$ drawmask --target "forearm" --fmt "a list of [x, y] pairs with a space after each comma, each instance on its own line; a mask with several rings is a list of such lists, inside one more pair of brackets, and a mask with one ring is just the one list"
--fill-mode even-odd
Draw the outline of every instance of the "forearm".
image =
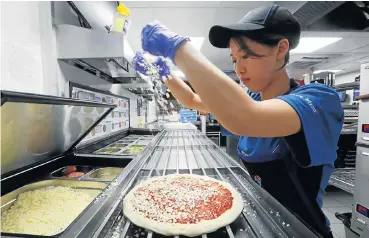
[[[257, 103], [250, 98], [237, 83], [232, 80], [220, 70], [216, 67], [201, 53], [192, 47], [190, 43], [186, 42], [180, 46], [176, 53], [175, 61], [178, 66], [184, 73], [189, 81], [210, 111], [225, 128], [234, 133], [238, 134], [240, 126], [242, 126], [244, 131], [248, 124], [251, 126], [253, 118], [248, 117], [252, 115]], [[247, 117], [248, 121], [244, 121]]]
[[201, 100], [199, 96], [193, 92], [191, 88], [182, 80], [172, 75], [172, 77], [170, 80], [166, 80], [165, 84], [169, 89], [175, 98], [183, 105], [188, 108], [199, 110], [204, 112], [208, 112], [208, 108], [206, 106]]

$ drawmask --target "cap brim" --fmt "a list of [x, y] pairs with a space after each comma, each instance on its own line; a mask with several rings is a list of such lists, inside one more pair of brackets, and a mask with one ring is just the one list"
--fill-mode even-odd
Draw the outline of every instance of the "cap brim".
[[211, 28], [209, 32], [209, 40], [211, 44], [215, 47], [220, 48], [228, 48], [230, 39], [235, 36], [241, 34], [241, 33], [247, 35], [247, 33], [253, 31], [258, 30], [266, 28], [262, 25], [251, 23], [235, 23], [237, 24], [229, 25], [220, 26], [222, 25], [216, 25]]

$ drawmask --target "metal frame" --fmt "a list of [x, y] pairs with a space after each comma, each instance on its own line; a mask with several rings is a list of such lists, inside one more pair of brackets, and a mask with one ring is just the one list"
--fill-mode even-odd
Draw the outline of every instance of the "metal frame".
[[1, 107], [4, 103], [8, 102], [12, 102], [29, 103], [38, 104], [61, 105], [85, 106], [104, 107], [115, 108], [116, 106], [112, 104], [104, 103], [100, 103], [94, 102], [78, 99], [67, 98], [45, 95], [34, 94], [30, 93], [16, 92], [1, 90], [0, 89], [1, 97]]
[[[110, 104], [99, 103], [76, 99], [72, 99], [52, 96], [27, 93], [14, 92], [8, 91], [0, 91], [1, 95], [1, 107], [7, 102], [26, 103], [38, 104], [57, 105], [85, 106], [94, 107], [99, 107], [108, 108], [108, 110], [87, 130], [73, 143], [71, 145], [68, 149], [61, 154], [55, 156], [26, 166], [26, 169], [39, 163], [44, 163], [44, 162], [53, 160], [58, 157], [69, 154], [73, 151], [76, 145], [97, 125], [117, 106]], [[13, 175], [13, 173], [19, 170], [18, 168], [16, 171], [11, 171], [2, 175], [2, 176], [7, 177]]]

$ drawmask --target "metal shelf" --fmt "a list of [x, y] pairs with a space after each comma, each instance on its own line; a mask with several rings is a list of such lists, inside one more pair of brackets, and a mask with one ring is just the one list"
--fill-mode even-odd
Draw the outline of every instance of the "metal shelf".
[[[131, 189], [136, 185], [152, 177], [173, 174], [194, 174], [205, 175], [210, 177], [228, 182], [234, 186], [241, 194], [244, 200], [244, 210], [238, 219], [228, 226], [224, 227], [213, 233], [207, 234], [203, 234], [201, 238], [222, 237], [286, 237], [316, 237], [314, 233], [310, 230], [291, 214], [273, 198], [252, 181], [246, 170], [241, 167], [238, 163], [226, 154], [200, 131], [192, 129], [188, 130], [183, 129], [163, 131], [160, 139], [152, 152], [142, 164], [135, 179], [130, 182]], [[161, 236], [150, 231], [137, 227], [123, 216], [121, 204], [115, 207], [120, 213], [118, 218], [109, 229], [104, 237], [145, 237], [149, 238]], [[174, 236], [176, 238], [180, 236]]]
[[359, 105], [342, 105], [342, 108], [345, 109], [353, 109], [356, 110], [354, 109], [358, 110], [359, 109]]
[[358, 122], [358, 117], [345, 117], [344, 120], [346, 122]]
[[359, 89], [360, 87], [360, 82], [354, 82], [350, 83], [347, 83], [336, 85], [335, 86], [336, 91], [341, 91], [355, 89]]
[[337, 187], [347, 192], [352, 194], [354, 193], [355, 175], [355, 169], [353, 168], [340, 168], [334, 170], [329, 181], [329, 184], [333, 186]]

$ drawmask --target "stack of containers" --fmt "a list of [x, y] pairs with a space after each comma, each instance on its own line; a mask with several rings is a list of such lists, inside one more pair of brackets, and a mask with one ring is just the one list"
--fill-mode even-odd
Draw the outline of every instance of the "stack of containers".
[[184, 123], [185, 122], [190, 122], [197, 121], [197, 111], [195, 110], [186, 109], [182, 109], [179, 111], [180, 117], [180, 122]]

